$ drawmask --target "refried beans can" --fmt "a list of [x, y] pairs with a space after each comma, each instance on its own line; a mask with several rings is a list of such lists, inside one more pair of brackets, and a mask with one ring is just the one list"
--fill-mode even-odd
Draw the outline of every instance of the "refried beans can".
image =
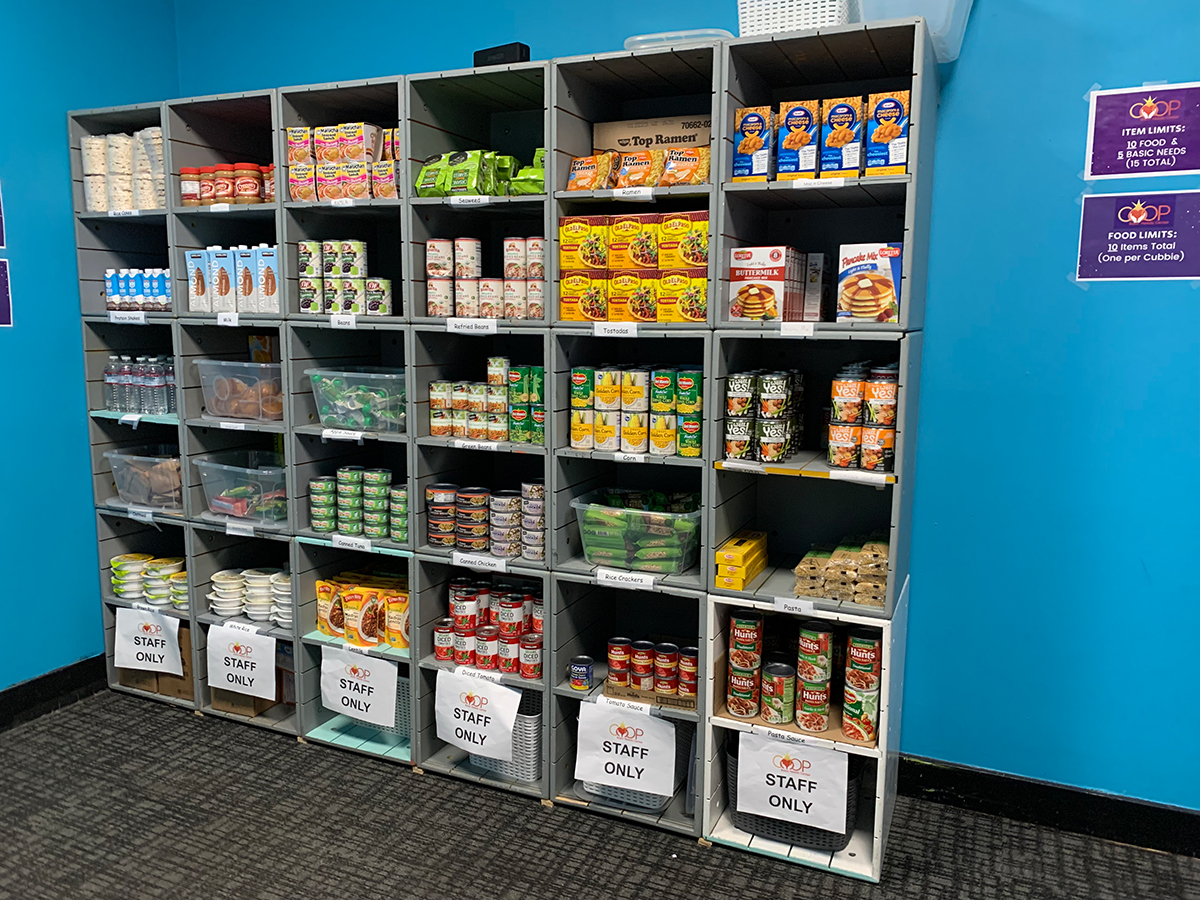
[[453, 255], [454, 243], [451, 239], [437, 238], [431, 238], [426, 240], [426, 273], [428, 279], [453, 277]]
[[442, 661], [452, 661], [454, 654], [454, 620], [450, 618], [444, 618], [436, 621], [434, 625], [434, 645], [435, 659]]
[[482, 626], [476, 630], [475, 655], [475, 666], [482, 670], [495, 670], [498, 666], [499, 629], [495, 626]]
[[831, 685], [828, 681], [817, 683], [797, 681], [795, 698], [795, 720], [798, 728], [806, 732], [819, 733], [826, 731], [829, 725]]
[[481, 277], [481, 240], [473, 238], [455, 238], [453, 244], [455, 269], [453, 277], [463, 279], [477, 279]]
[[759, 669], [739, 669], [731, 666], [728, 671], [727, 698], [727, 709], [732, 716], [740, 718], [753, 718], [759, 714], [760, 698]]
[[786, 724], [792, 722], [794, 716], [796, 671], [792, 666], [781, 663], [773, 663], [763, 667], [760, 687], [761, 701], [760, 707], [763, 720], [770, 724]]
[[527, 239], [522, 237], [505, 237], [503, 241], [503, 275], [505, 279], [527, 279]]
[[540, 236], [526, 238], [526, 247], [527, 279], [545, 279], [545, 238]]
[[442, 318], [453, 316], [454, 311], [454, 281], [450, 279], [436, 279], [432, 278], [427, 281], [427, 316]]
[[540, 679], [542, 674], [542, 659], [543, 639], [541, 634], [527, 634], [520, 637], [519, 650], [520, 677], [527, 679]]
[[469, 666], [474, 666], [476, 658], [476, 630], [465, 631], [457, 630], [454, 633], [454, 661], [456, 665]]
[[499, 639], [498, 652], [498, 667], [501, 672], [516, 674], [520, 672], [520, 638], [516, 636], [509, 636], [501, 635]]

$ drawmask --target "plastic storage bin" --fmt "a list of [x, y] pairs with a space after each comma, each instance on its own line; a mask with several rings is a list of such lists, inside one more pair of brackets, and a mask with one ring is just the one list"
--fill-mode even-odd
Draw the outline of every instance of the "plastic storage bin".
[[281, 364], [245, 362], [206, 359], [195, 361], [200, 377], [205, 407], [203, 417], [207, 419], [232, 418], [266, 421], [277, 421], [283, 419], [283, 395], [281, 383]]
[[[580, 786], [585, 793], [596, 797], [607, 804], [637, 811], [661, 812], [669, 805], [674, 795], [662, 795], [585, 781], [579, 781]], [[676, 731], [676, 753], [674, 779], [674, 791], [690, 779], [696, 751], [696, 724], [691, 722], [680, 721], [675, 723]]]
[[589, 564], [662, 574], [675, 574], [683, 572], [695, 565], [698, 551], [701, 511], [685, 513], [659, 512], [608, 505], [604, 500], [637, 492], [618, 490], [599, 490], [572, 500], [570, 505], [575, 509], [585, 556]]
[[103, 455], [109, 462], [120, 500], [126, 504], [167, 509], [182, 509], [182, 480], [178, 445], [149, 445], [138, 447], [105, 451]]
[[539, 690], [522, 689], [522, 697], [514, 724], [512, 742], [512, 761], [504, 761], [475, 754], [469, 754], [469, 762], [475, 767], [526, 783], [534, 783], [540, 779], [542, 767], [542, 696]]
[[765, 34], [776, 34], [790, 31], [814, 29], [822, 26], [843, 25], [860, 20], [859, 0], [738, 0], [739, 32], [742, 37]]
[[925, 17], [935, 53], [939, 62], [943, 63], [953, 61], [959, 56], [973, 0], [861, 0], [863, 21], [871, 21], [918, 16]]
[[287, 518], [287, 505], [284, 462], [282, 456], [273, 452], [250, 450], [233, 450], [196, 457], [195, 464], [199, 472], [209, 511], [217, 515], [273, 523]]
[[343, 369], [306, 368], [305, 375], [309, 377], [320, 421], [324, 427], [376, 433], [403, 434], [406, 429], [406, 384], [403, 370], [389, 368], [360, 367]]

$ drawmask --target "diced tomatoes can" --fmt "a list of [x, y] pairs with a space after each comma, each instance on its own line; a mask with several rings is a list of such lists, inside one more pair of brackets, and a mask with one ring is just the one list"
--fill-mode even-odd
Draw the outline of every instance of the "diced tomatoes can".
[[818, 683], [799, 681], [796, 688], [795, 701], [795, 719], [798, 729], [813, 733], [825, 732], [829, 726], [831, 683], [827, 681]]
[[792, 666], [782, 663], [773, 663], [763, 667], [760, 686], [761, 700], [760, 708], [763, 721], [771, 724], [787, 724], [792, 722], [794, 715], [796, 670]]
[[854, 688], [848, 681], [844, 689], [842, 730], [845, 737], [851, 740], [867, 742], [876, 740], [878, 734], [880, 693], [878, 689], [868, 691]]
[[519, 641], [519, 664], [521, 677], [527, 679], [540, 679], [542, 674], [542, 663], [543, 637], [539, 634], [524, 634]]
[[521, 598], [506, 598], [498, 603], [498, 625], [501, 635], [510, 636], [519, 636], [524, 633], [524, 604]]
[[739, 718], [754, 718], [759, 714], [760, 700], [759, 669], [741, 669], [730, 666], [728, 671], [727, 696], [727, 708], [730, 714]]
[[456, 665], [469, 666], [474, 666], [476, 659], [476, 630], [460, 630], [456, 629], [454, 633], [454, 661]]
[[475, 596], [460, 596], [453, 599], [452, 603], [453, 607], [452, 612], [455, 630], [475, 630], [478, 625], [479, 602]]
[[498, 652], [498, 667], [501, 672], [510, 673], [520, 673], [520, 637], [501, 635], [499, 639]]
[[454, 657], [454, 620], [448, 617], [437, 620], [434, 625], [434, 647], [435, 659], [442, 661], [451, 661]]
[[532, 632], [542, 634], [544, 629], [544, 601], [540, 598], [535, 598], [533, 603], [531, 620]]
[[498, 666], [499, 630], [497, 626], [483, 626], [477, 629], [475, 650], [476, 658], [475, 664], [477, 668], [485, 670], [495, 670]]
[[827, 682], [831, 679], [834, 669], [833, 657], [834, 633], [828, 623], [817, 619], [807, 619], [800, 622], [798, 640], [797, 671], [799, 680], [803, 682]]

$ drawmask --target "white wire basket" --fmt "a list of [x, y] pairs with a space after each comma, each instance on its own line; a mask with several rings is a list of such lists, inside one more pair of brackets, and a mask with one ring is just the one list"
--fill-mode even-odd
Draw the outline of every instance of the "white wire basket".
[[392, 727], [378, 727], [380, 731], [408, 737], [411, 733], [411, 708], [410, 683], [407, 677], [399, 676], [397, 680], [395, 715], [395, 721]]
[[861, 20], [859, 0], [738, 0], [739, 28], [741, 37], [811, 29], [824, 26], [849, 24]]
[[541, 692], [533, 690], [523, 690], [521, 703], [515, 721], [512, 740], [512, 761], [503, 761], [474, 754], [469, 755], [469, 763], [477, 768], [527, 783], [537, 782], [541, 775], [542, 723]]
[[[674, 795], [663, 795], [610, 786], [592, 782], [580, 781], [578, 783], [585, 793], [598, 797], [608, 804], [634, 810], [659, 812], [666, 808]], [[691, 722], [676, 722], [676, 755], [674, 787], [675, 791], [689, 776], [691, 758], [695, 756], [696, 724]]]

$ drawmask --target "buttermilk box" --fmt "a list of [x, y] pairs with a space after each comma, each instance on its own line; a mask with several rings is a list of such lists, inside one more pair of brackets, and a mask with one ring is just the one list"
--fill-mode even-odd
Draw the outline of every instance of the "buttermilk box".
[[729, 314], [732, 319], [773, 320], [780, 319], [784, 310], [793, 308], [800, 300], [803, 262], [800, 254], [793, 247], [779, 245], [773, 246], [736, 248], [732, 250], [729, 283]]

